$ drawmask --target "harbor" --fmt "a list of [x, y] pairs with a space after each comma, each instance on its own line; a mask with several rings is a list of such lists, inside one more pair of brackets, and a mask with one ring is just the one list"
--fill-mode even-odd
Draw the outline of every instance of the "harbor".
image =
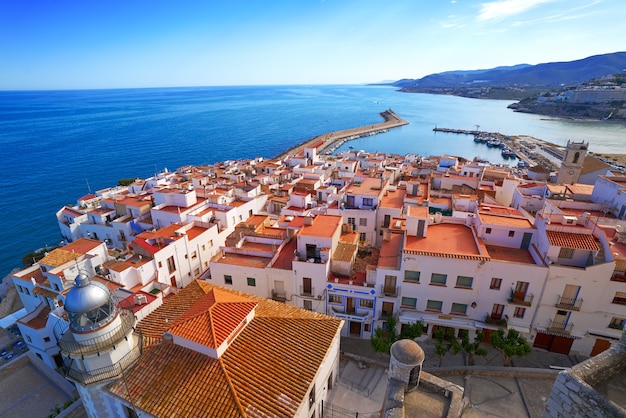
[[317, 147], [318, 153], [331, 154], [344, 144], [349, 141], [366, 136], [371, 136], [386, 132], [390, 129], [409, 124], [407, 121], [399, 117], [391, 108], [380, 113], [384, 121], [376, 124], [363, 126], [349, 129], [331, 132], [316, 136], [294, 147], [279, 155], [278, 158], [283, 158], [289, 155], [296, 154], [308, 147]]

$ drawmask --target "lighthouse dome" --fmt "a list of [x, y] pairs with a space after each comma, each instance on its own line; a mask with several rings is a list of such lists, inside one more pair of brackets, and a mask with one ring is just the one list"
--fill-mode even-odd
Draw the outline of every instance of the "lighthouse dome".
[[88, 275], [82, 272], [76, 278], [74, 286], [68, 293], [66, 297], [64, 307], [70, 320], [70, 325], [73, 330], [78, 331], [88, 331], [97, 329], [111, 321], [115, 316], [115, 305], [112, 300], [109, 290], [103, 285], [97, 282], [90, 280]]

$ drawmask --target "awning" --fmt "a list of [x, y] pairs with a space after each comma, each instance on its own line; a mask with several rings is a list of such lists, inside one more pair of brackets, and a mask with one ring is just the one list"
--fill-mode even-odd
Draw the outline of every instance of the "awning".
[[594, 336], [596, 336], [608, 338], [615, 340], [619, 340], [621, 337], [622, 333], [621, 331], [613, 332], [606, 331], [600, 330], [588, 330], [588, 334]]

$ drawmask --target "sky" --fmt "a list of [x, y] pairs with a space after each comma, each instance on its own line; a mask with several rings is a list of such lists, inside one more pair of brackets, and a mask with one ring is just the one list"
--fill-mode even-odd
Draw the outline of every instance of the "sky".
[[420, 77], [444, 71], [486, 69], [499, 66], [576, 60], [595, 55], [626, 50], [623, 26], [626, 19], [625, 0], [356, 0], [108, 0], [104, 1], [58, 0], [1, 0], [0, 5], [0, 90], [76, 89], [237, 85], [337, 84], [360, 84]]

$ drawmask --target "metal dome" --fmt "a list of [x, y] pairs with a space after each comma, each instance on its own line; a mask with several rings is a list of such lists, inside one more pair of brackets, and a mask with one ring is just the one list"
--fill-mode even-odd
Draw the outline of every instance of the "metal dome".
[[82, 272], [77, 277], [74, 287], [70, 290], [66, 296], [65, 303], [65, 311], [73, 313], [86, 313], [98, 308], [109, 303], [109, 299], [110, 295], [108, 289], [98, 283], [90, 281], [88, 276]]
[[97, 282], [92, 282], [87, 274], [81, 272], [76, 278], [75, 285], [67, 294], [65, 300], [64, 309], [68, 314], [72, 328], [78, 331], [92, 330], [101, 326], [112, 320], [116, 313], [115, 306], [110, 296], [109, 290], [103, 285]]

